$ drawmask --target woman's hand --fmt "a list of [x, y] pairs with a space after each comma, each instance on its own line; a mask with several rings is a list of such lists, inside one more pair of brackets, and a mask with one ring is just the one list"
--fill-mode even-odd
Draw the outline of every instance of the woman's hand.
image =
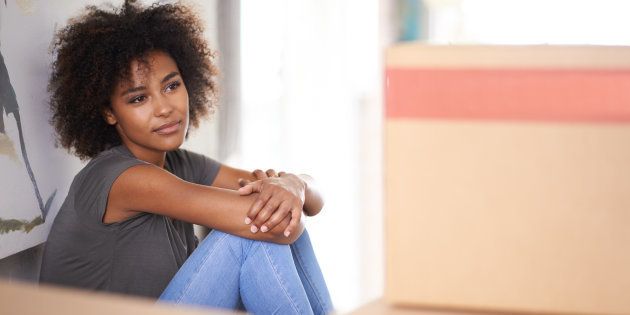
[[[265, 172], [259, 169], [257, 169], [250, 173], [258, 180], [260, 180], [265, 179], [271, 177], [276, 177], [280, 176], [272, 169], [269, 169]], [[243, 187], [252, 182], [252, 181], [246, 179], [240, 178], [239, 177], [238, 181], [239, 187]], [[283, 174], [285, 173], [283, 172], [279, 172]]]
[[251, 182], [239, 180], [239, 185], [243, 186], [238, 190], [241, 195], [248, 195], [255, 192], [260, 193], [248, 212], [245, 220], [245, 224], [251, 224], [251, 230], [254, 234], [259, 230], [262, 232], [266, 232], [272, 229], [290, 214], [291, 218], [290, 223], [283, 233], [287, 237], [296, 230], [300, 222], [302, 211], [304, 206], [306, 187], [306, 183], [297, 176], [292, 174], [281, 172], [277, 174], [272, 168], [266, 172], [259, 170], [253, 172], [254, 176], [259, 180]]

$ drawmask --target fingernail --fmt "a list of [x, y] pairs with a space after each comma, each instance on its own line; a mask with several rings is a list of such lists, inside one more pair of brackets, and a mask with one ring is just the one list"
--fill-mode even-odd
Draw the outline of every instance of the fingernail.
[[250, 229], [250, 230], [252, 233], [256, 233], [258, 230], [258, 228], [254, 225], [252, 225]]
[[264, 225], [260, 228], [261, 232], [266, 232], [268, 231], [268, 227]]
[[290, 233], [289, 231], [285, 231], [284, 233], [285, 237], [289, 237]]
[[246, 217], [244, 221], [245, 224], [249, 224], [253, 221], [248, 217]]

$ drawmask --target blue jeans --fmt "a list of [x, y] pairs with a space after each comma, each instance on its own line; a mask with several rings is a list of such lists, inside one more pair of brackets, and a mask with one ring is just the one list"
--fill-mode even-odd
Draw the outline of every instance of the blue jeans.
[[250, 240], [214, 230], [205, 238], [176, 274], [158, 300], [191, 305], [201, 305], [214, 308], [235, 309], [245, 308], [248, 312], [256, 314], [325, 314], [332, 311], [332, 302], [306, 230], [295, 243], [288, 245], [280, 245], [266, 242]]

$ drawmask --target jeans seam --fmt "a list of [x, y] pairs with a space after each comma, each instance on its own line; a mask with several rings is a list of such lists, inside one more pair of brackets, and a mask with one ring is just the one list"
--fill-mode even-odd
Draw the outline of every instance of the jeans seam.
[[[205, 255], [202, 260], [194, 271], [191, 276], [196, 274], [200, 272], [199, 271], [205, 264], [209, 257], [215, 252], [218, 247], [219, 244], [224, 241], [224, 240], [228, 235], [229, 234], [224, 234], [220, 239], [216, 241], [215, 245], [210, 252]], [[192, 284], [192, 281], [187, 281], [186, 286], [181, 290], [180, 295], [176, 301], [176, 303], [180, 303], [185, 296], [187, 296], [187, 294], [185, 294], [188, 290]]]
[[323, 311], [325, 312], [327, 308], [320, 295], [321, 294], [318, 290], [316, 285], [314, 285], [312, 278], [311, 280], [310, 274], [305, 266], [303, 256], [300, 254], [300, 250], [296, 247], [298, 246], [292, 246], [297, 258], [299, 261], [298, 267], [302, 269], [304, 273], [304, 275], [308, 283], [311, 287], [315, 293], [316, 298], [320, 306], [322, 306]]
[[235, 260], [239, 262], [240, 265], [242, 265], [242, 255], [240, 256], [236, 254], [232, 246], [228, 246], [228, 252], [233, 255]]
[[280, 278], [279, 273], [275, 265], [268, 252], [265, 244], [261, 243], [260, 246], [261, 246], [266, 257], [274, 271], [274, 275], [277, 281], [278, 281], [283, 292], [288, 299], [292, 307], [296, 312], [298, 314], [300, 314], [299, 308], [297, 306], [295, 302], [288, 293], [283, 283], [283, 282]]

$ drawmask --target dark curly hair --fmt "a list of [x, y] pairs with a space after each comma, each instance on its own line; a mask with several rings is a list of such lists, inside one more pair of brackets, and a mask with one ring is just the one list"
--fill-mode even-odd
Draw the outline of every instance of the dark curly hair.
[[92, 6], [86, 7], [86, 12], [77, 18], [71, 19], [66, 27], [58, 31], [52, 45], [54, 60], [48, 88], [50, 93], [51, 123], [58, 134], [58, 143], [83, 160], [95, 157], [99, 153], [113, 146], [121, 144], [121, 140], [114, 126], [108, 125], [103, 117], [103, 110], [111, 107], [110, 98], [116, 83], [130, 78], [130, 64], [134, 59], [146, 64], [146, 56], [150, 51], [159, 50], [168, 53], [176, 62], [189, 94], [189, 106], [190, 124], [197, 128], [200, 118], [213, 112], [216, 93], [216, 84], [214, 80], [216, 69], [212, 61], [214, 56], [204, 39], [202, 23], [188, 7], [178, 4], [153, 5], [148, 7], [142, 7], [133, 1], [126, 1], [120, 8], [111, 7], [107, 10]]

